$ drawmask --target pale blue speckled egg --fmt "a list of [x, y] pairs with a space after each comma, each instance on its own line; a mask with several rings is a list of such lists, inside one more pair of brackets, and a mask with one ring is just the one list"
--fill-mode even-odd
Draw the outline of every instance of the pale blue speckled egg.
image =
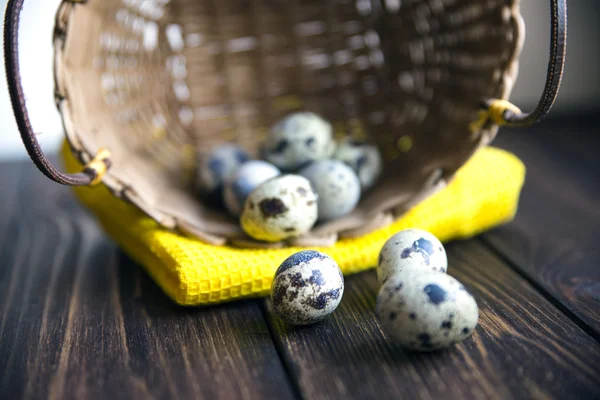
[[423, 230], [415, 229], [407, 229], [397, 233], [388, 240], [383, 247], [380, 253], [378, 261], [377, 273], [379, 282], [382, 284], [391, 276], [409, 271], [434, 272], [446, 273], [448, 264], [446, 252], [443, 245], [437, 237], [431, 233]]
[[377, 298], [376, 310], [378, 318], [385, 333], [393, 340], [405, 348], [420, 351], [430, 351], [445, 348], [468, 338], [473, 332], [478, 324], [479, 312], [477, 304], [474, 298], [460, 282], [448, 275], [437, 272], [413, 271], [390, 277], [382, 287]]
[[300, 174], [309, 180], [318, 195], [318, 206], [319, 220], [330, 220], [339, 218], [349, 214], [355, 209], [360, 199], [361, 187], [358, 177], [355, 173], [349, 166], [342, 162], [337, 160], [324, 160], [315, 162], [301, 170]]
[[240, 220], [243, 230], [251, 237], [258, 240], [270, 242], [278, 242], [289, 238], [301, 236], [309, 232], [318, 219], [317, 196], [308, 180], [302, 176], [289, 174], [273, 178], [263, 183], [251, 192], [244, 204], [244, 209]]
[[221, 203], [224, 184], [229, 179], [235, 174], [239, 167], [250, 159], [249, 155], [241, 147], [233, 145], [224, 145], [214, 149], [209, 153], [201, 156], [200, 159], [198, 174], [198, 184], [202, 193], [210, 200], [214, 202]]
[[285, 260], [276, 271], [271, 288], [271, 297], [275, 313], [283, 320], [294, 325], [305, 325], [317, 322], [325, 318], [335, 310], [341, 301], [344, 290], [344, 277], [338, 265], [331, 257], [314, 250], [306, 250], [294, 254]]
[[331, 124], [313, 112], [298, 112], [288, 116], [274, 125], [270, 131], [263, 150], [265, 159], [286, 172], [294, 172], [314, 161], [325, 159], [333, 155], [335, 144], [332, 137], [333, 131]]
[[253, 160], [247, 162], [240, 167], [231, 179], [225, 183], [224, 198], [226, 207], [231, 214], [235, 216], [239, 216], [243, 209], [245, 201], [249, 194], [260, 185], [270, 179], [280, 175], [280, 171], [274, 166], [267, 162], [259, 160]]
[[363, 192], [369, 189], [374, 185], [381, 174], [383, 166], [381, 154], [376, 146], [367, 142], [348, 139], [338, 144], [334, 157], [339, 160], [349, 165], [356, 173], [359, 178]]

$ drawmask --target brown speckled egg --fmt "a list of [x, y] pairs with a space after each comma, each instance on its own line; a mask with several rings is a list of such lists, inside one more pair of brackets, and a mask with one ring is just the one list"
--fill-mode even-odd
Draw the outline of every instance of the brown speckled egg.
[[389, 337], [404, 347], [412, 350], [427, 351], [445, 348], [462, 341], [471, 335], [477, 325], [479, 316], [478, 307], [475, 300], [462, 284], [452, 277], [443, 273], [433, 272], [414, 271], [391, 276], [382, 287], [378, 295], [376, 309], [378, 318], [383, 329]]
[[245, 202], [241, 220], [242, 227], [248, 235], [258, 240], [275, 242], [307, 233], [314, 225], [318, 217], [317, 196], [306, 178], [296, 175], [285, 175], [267, 181], [251, 192]]
[[314, 250], [306, 250], [294, 254], [285, 260], [276, 271], [271, 290], [271, 297], [275, 313], [283, 320], [294, 325], [306, 325], [320, 321], [332, 313], [340, 303], [344, 289], [344, 279], [341, 271], [337, 264], [331, 257]]

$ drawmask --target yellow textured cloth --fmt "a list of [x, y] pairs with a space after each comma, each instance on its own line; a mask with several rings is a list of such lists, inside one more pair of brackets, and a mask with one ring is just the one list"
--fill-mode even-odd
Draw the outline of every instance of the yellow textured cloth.
[[[76, 188], [76, 193], [80, 200], [93, 211], [106, 231], [123, 249], [127, 254], [142, 265], [168, 296], [181, 305], [202, 305], [268, 295], [275, 270], [284, 259], [301, 248], [269, 249], [242, 249], [209, 245], [164, 229], [136, 208], [115, 197], [101, 184], [94, 188]], [[346, 239], [329, 248], [318, 249], [334, 258], [339, 264], [344, 274], [352, 274], [375, 266], [379, 251], [387, 239], [399, 230], [411, 227], [429, 230], [443, 241], [471, 236], [512, 219], [516, 211], [520, 192], [524, 181], [525, 169], [521, 161], [513, 155], [499, 149], [488, 147], [480, 150], [457, 174], [449, 186], [421, 203], [391, 225], [357, 239]], [[69, 172], [81, 170], [66, 144], [62, 153]]]

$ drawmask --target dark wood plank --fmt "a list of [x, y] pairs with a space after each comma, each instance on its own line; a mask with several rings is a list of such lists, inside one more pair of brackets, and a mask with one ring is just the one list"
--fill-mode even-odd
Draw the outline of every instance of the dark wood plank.
[[520, 203], [520, 209], [514, 222], [483, 235], [485, 242], [501, 253], [535, 284], [550, 295], [582, 321], [600, 338], [600, 247], [597, 242], [600, 235], [600, 156], [600, 130], [595, 117], [582, 117], [551, 120], [525, 131], [509, 131], [501, 133], [496, 144], [517, 154], [527, 166], [527, 177]]
[[590, 399], [600, 397], [600, 345], [545, 299], [519, 275], [494, 255], [480, 242], [475, 240], [449, 245], [450, 274], [460, 279], [472, 292], [480, 305], [480, 325], [469, 340], [448, 350], [428, 354], [406, 353], [385, 339], [374, 315], [375, 302], [378, 285], [373, 271], [347, 278], [345, 294], [339, 309], [328, 319], [319, 324], [301, 328], [291, 328], [272, 315], [271, 301], [265, 301], [273, 331], [291, 370], [297, 375], [301, 392], [307, 398], [343, 398], [446, 399], [567, 398]]
[[49, 182], [27, 164], [25, 179], [20, 186], [17, 201], [7, 201], [12, 189], [4, 185], [0, 220], [9, 222], [0, 226], [0, 294], [0, 398], [126, 398], [153, 399], [174, 398], [294, 398], [294, 392], [274, 346], [259, 303], [252, 301], [202, 309], [187, 309], [175, 306], [146, 275], [143, 271], [122, 255], [114, 244], [105, 238], [91, 217], [81, 210], [68, 189]]

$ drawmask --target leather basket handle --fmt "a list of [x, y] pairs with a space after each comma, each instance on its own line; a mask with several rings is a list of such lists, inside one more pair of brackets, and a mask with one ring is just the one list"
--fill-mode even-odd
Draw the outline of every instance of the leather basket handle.
[[547, 115], [556, 100], [563, 75], [567, 48], [567, 0], [550, 0], [551, 16], [551, 31], [549, 60], [545, 86], [541, 97], [535, 109], [528, 113], [524, 113], [518, 108], [506, 100], [493, 99], [485, 102], [480, 120], [473, 124], [473, 128], [482, 127], [487, 121], [491, 121], [499, 125], [513, 127], [526, 127], [538, 122]]
[[22, 86], [19, 62], [19, 42], [18, 37], [20, 21], [24, 0], [8, 0], [4, 20], [4, 53], [7, 82], [12, 106], [21, 137], [29, 156], [40, 171], [50, 179], [61, 184], [73, 186], [89, 186], [99, 183], [102, 176], [111, 165], [109, 152], [105, 150], [99, 152], [93, 160], [85, 166], [82, 172], [74, 174], [67, 174], [58, 170], [45, 155], [32, 128], [26, 105], [24, 91]]

